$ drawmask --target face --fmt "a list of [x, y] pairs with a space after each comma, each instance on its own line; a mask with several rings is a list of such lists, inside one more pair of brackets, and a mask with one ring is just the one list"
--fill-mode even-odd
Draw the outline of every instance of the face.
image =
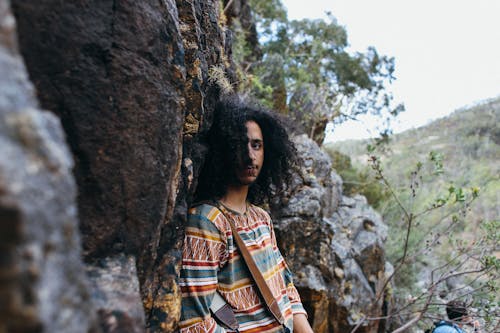
[[262, 132], [259, 126], [256, 122], [252, 121], [248, 121], [246, 124], [247, 130], [249, 159], [248, 163], [243, 163], [237, 171], [237, 176], [238, 180], [241, 185], [249, 185], [255, 182], [262, 168], [264, 161], [264, 144]]

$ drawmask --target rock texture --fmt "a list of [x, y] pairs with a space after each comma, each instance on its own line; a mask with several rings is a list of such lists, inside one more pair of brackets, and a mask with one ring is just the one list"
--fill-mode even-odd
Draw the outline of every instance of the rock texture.
[[[352, 198], [342, 196], [342, 179], [332, 170], [330, 158], [312, 141], [303, 135], [296, 138], [296, 146], [303, 159], [303, 166], [300, 173], [296, 175], [295, 184], [288, 198], [274, 205], [275, 224], [277, 237], [291, 270], [296, 273], [296, 284], [309, 314], [309, 318], [316, 333], [331, 332], [350, 332], [357, 324], [362, 317], [379, 317], [383, 314], [384, 298], [382, 291], [385, 269], [385, 260], [383, 244], [387, 235], [387, 227], [383, 224], [379, 215], [367, 203], [365, 198], [360, 196]], [[384, 331], [377, 320], [359, 327], [357, 332], [371, 332]]]
[[92, 265], [100, 266], [94, 261], [123, 253], [137, 257], [137, 272], [148, 325], [151, 330], [174, 331], [179, 315], [179, 293], [176, 282], [182, 237], [182, 226], [193, 179], [202, 159], [202, 149], [193, 149], [197, 144], [196, 135], [209, 125], [209, 115], [218, 96], [218, 89], [209, 84], [209, 69], [216, 66], [223, 71], [228, 63], [225, 52], [231, 48], [225, 44], [225, 33], [219, 25], [219, 1], [115, 1], [107, 0], [81, 1], [12, 1], [12, 6], [18, 22], [21, 50], [43, 107], [54, 112], [62, 121], [75, 161], [75, 176], [79, 191], [78, 207], [85, 259]]
[[[231, 33], [223, 24], [239, 14], [249, 20], [248, 1], [235, 1], [223, 16], [217, 0], [114, 1], [110, 0], [69, 1], [47, 0], [38, 1], [0, 0], [0, 249], [0, 332], [38, 333], [79, 332], [176, 332], [180, 312], [180, 294], [177, 282], [185, 216], [206, 150], [202, 137], [210, 126], [214, 106], [222, 89], [229, 89], [237, 82], [231, 56]], [[300, 136], [296, 143], [305, 163], [288, 197], [274, 204], [277, 231], [283, 251], [296, 275], [298, 285], [316, 332], [347, 332], [363, 315], [376, 316], [382, 313], [382, 297], [377, 297], [384, 268], [383, 242], [387, 229], [362, 197], [348, 198], [341, 195], [342, 180], [331, 170], [331, 163], [314, 142]], [[357, 332], [376, 332], [382, 328], [374, 321]], [[11, 10], [16, 17], [19, 48], [16, 38], [16, 26]]]
[[114, 257], [110, 257], [104, 258], [86, 267], [86, 273], [89, 278], [92, 292], [92, 299], [95, 307], [99, 315], [100, 322], [104, 332], [125, 332], [136, 333], [144, 331], [145, 323], [144, 311], [141, 300], [139, 296], [139, 285], [137, 277], [136, 265], [136, 261], [134, 257], [121, 254]]
[[297, 129], [302, 133], [307, 134], [309, 138], [312, 138], [318, 145], [322, 145], [325, 138], [326, 128], [331, 118], [330, 114], [332, 112], [327, 102], [329, 94], [324, 89], [315, 87], [313, 84], [306, 84], [297, 89], [290, 99], [290, 116], [301, 128]]
[[73, 159], [65, 141], [65, 136], [58, 118], [49, 112], [40, 109], [17, 46], [15, 23], [7, 1], [1, 0], [0, 5], [0, 221], [0, 332], [89, 332], [96, 326], [96, 315], [93, 308], [81, 256], [80, 236], [78, 231], [76, 211], [76, 185], [72, 176]]

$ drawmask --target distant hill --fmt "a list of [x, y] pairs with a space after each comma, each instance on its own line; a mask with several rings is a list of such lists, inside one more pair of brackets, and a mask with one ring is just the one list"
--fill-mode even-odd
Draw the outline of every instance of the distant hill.
[[[451, 183], [461, 187], [476, 186], [480, 188], [480, 197], [472, 208], [473, 221], [478, 221], [482, 219], [498, 219], [500, 208], [500, 97], [473, 107], [459, 110], [448, 116], [437, 120], [425, 126], [394, 135], [386, 147], [382, 157], [385, 175], [398, 188], [403, 189], [408, 186], [411, 171], [413, 171], [418, 161], [427, 161], [431, 151], [442, 154], [443, 158], [444, 172], [440, 177], [428, 177], [423, 180], [419, 201], [415, 205], [423, 207], [430, 194]], [[367, 167], [367, 146], [371, 140], [350, 140], [327, 145], [326, 149], [334, 149], [350, 157], [353, 165], [359, 168]]]
[[[380, 158], [384, 175], [401, 201], [416, 217], [409, 244], [411, 251], [420, 251], [435, 234], [445, 235], [438, 245], [433, 245], [433, 254], [429, 253], [415, 258], [395, 279], [401, 294], [414, 292], [422, 282], [428, 280], [431, 268], [437, 267], [448, 259], [453, 250], [455, 241], [470, 240], [481, 234], [480, 230], [485, 221], [499, 221], [500, 203], [500, 97], [473, 107], [459, 110], [448, 116], [416, 129], [409, 130], [391, 137], [388, 144], [373, 153]], [[343, 177], [345, 181], [344, 191], [351, 192], [362, 187], [368, 199], [375, 198], [375, 202], [370, 202], [379, 210], [390, 229], [386, 247], [388, 258], [392, 263], [396, 263], [403, 253], [402, 246], [407, 224], [403, 222], [403, 213], [396, 202], [374, 176], [368, 162], [367, 146], [374, 143], [369, 140], [351, 140], [325, 145], [324, 149], [333, 157], [334, 165], [344, 170], [337, 170]], [[441, 198], [446, 198], [450, 188], [464, 188], [466, 192], [474, 187], [479, 188], [479, 197], [470, 205], [465, 207], [458, 205], [448, 204], [441, 208], [421, 215], [418, 214], [426, 211]], [[436, 165], [442, 164], [442, 171], [436, 175]], [[419, 162], [423, 163], [418, 173], [411, 173], [418, 169]], [[431, 151], [437, 161], [430, 161]], [[493, 250], [500, 257], [500, 247]]]

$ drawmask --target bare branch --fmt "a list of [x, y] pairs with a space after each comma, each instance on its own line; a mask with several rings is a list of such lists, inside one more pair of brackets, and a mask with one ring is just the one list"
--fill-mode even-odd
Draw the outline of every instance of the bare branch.
[[411, 320], [406, 323], [406, 324], [395, 330], [392, 332], [395, 333], [403, 332], [407, 329], [412, 326], [422, 318], [422, 313], [420, 313]]
[[227, 11], [232, 4], [234, 0], [229, 0], [227, 4], [226, 5], [223, 10], [223, 14], [226, 14]]

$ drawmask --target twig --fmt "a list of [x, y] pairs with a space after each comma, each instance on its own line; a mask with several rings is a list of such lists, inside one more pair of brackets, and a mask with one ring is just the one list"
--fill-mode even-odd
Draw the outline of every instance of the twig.
[[409, 321], [404, 325], [393, 331], [392, 333], [397, 333], [405, 331], [406, 329], [410, 327], [421, 319], [422, 315], [422, 313], [419, 313], [418, 315], [413, 318], [413, 319]]
[[366, 319], [366, 317], [363, 317], [359, 319], [357, 325], [352, 329], [350, 333], [355, 333], [358, 329], [363, 323]]
[[226, 12], [232, 4], [234, 0], [229, 0], [227, 4], [226, 5], [223, 10], [223, 14], [226, 14]]

